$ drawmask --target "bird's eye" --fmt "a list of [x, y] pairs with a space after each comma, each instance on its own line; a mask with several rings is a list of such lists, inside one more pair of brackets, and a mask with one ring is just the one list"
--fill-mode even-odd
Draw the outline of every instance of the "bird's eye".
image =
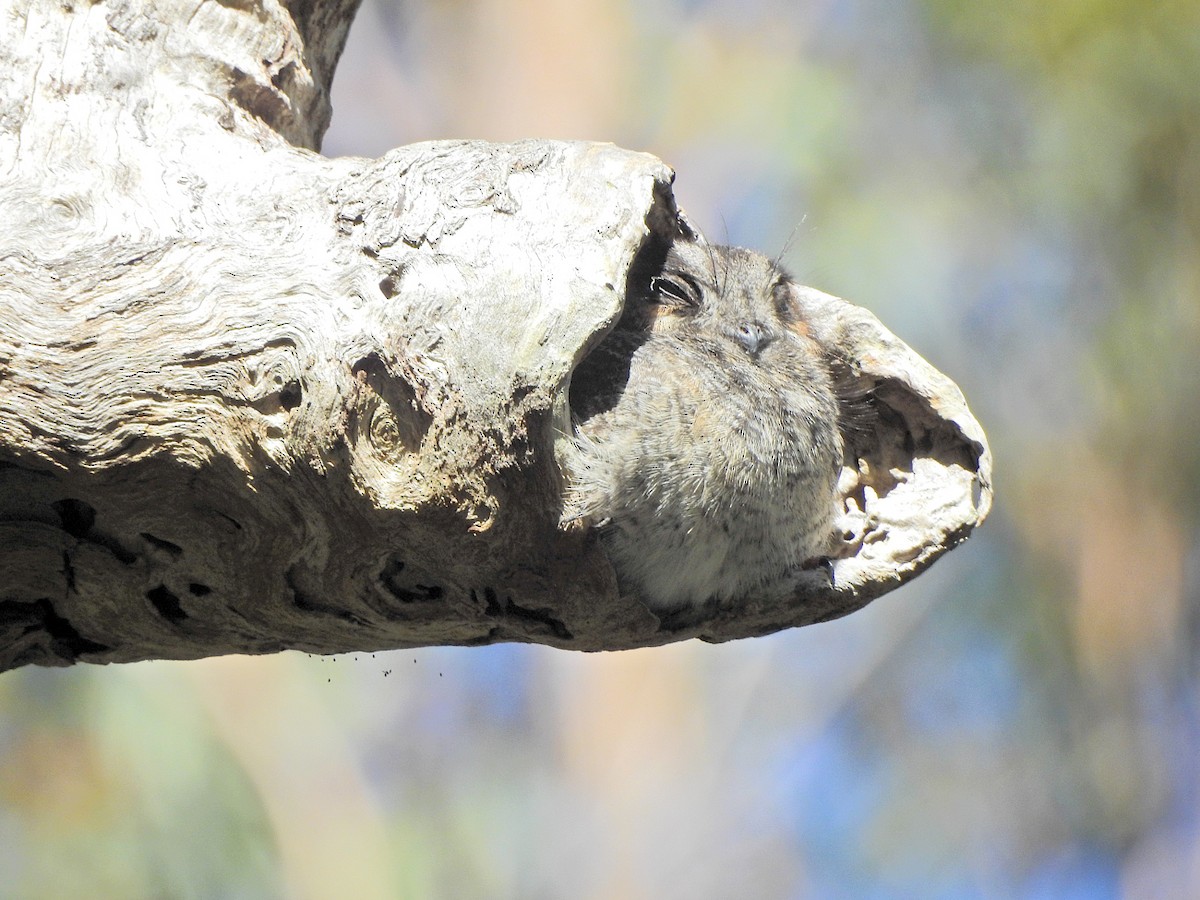
[[689, 279], [663, 276], [655, 276], [650, 281], [651, 301], [665, 306], [680, 307], [695, 307], [699, 305], [699, 292], [697, 288]]

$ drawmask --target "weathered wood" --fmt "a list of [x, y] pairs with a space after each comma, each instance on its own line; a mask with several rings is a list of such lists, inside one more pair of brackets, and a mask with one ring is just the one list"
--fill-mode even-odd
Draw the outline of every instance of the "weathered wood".
[[843, 479], [861, 541], [854, 556], [838, 561], [834, 585], [815, 577], [788, 603], [719, 610], [711, 620], [670, 631], [635, 599], [618, 597], [612, 571], [594, 538], [557, 528], [562, 490], [553, 447], [570, 425], [565, 396], [572, 368], [620, 314], [629, 264], [649, 235], [678, 228], [669, 168], [653, 157], [599, 144], [442, 142], [406, 146], [377, 159], [326, 159], [312, 152], [328, 119], [328, 85], [355, 3], [290, 3], [296, 19], [272, 4], [119, 4], [10, 3], [0, 21], [0, 268], [0, 668], [302, 649], [316, 653], [516, 640], [589, 650], [645, 646], [690, 637], [724, 640], [842, 615], [919, 572], [981, 521], [990, 503], [990, 463], [984, 438], [954, 386], [858, 308], [805, 289], [820, 336], [875, 393], [882, 412]]

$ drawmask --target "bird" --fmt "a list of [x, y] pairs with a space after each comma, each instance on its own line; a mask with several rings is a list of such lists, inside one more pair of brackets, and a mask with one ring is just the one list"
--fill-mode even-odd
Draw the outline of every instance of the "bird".
[[840, 402], [831, 362], [812, 335], [791, 276], [772, 259], [745, 248], [707, 243], [698, 233], [646, 249], [630, 270], [624, 310], [612, 331], [577, 366], [568, 392], [574, 430], [563, 451], [564, 495], [562, 523], [586, 523], [597, 530], [622, 592], [635, 596], [654, 612], [666, 614], [787, 592], [798, 569], [827, 566], [838, 508], [837, 481], [843, 458]]

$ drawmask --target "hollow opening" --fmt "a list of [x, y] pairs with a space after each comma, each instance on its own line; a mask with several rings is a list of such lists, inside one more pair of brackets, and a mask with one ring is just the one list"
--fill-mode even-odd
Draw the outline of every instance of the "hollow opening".
[[585, 423], [594, 416], [610, 410], [619, 400], [627, 384], [633, 355], [648, 337], [643, 319], [635, 314], [637, 305], [649, 293], [651, 280], [661, 271], [671, 243], [670, 239], [652, 232], [635, 255], [627, 274], [624, 293], [625, 301], [623, 312], [617, 322], [581, 359], [572, 373], [568, 402], [573, 421], [577, 424]]

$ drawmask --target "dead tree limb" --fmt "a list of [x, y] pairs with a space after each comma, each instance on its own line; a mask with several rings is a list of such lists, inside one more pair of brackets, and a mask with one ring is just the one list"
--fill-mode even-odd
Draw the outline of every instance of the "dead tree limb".
[[301, 650], [317, 653], [522, 640], [590, 651], [645, 646], [691, 637], [720, 641], [841, 616], [918, 573], [982, 521], [990, 502], [990, 462], [984, 438], [957, 389], [862, 310], [813, 290], [805, 293], [823, 341], [836, 348], [885, 413], [849, 458], [843, 481], [859, 552], [837, 563], [834, 585], [816, 576], [787, 602], [716, 610], [710, 620], [670, 632], [637, 600], [619, 596], [611, 568], [594, 538], [558, 529], [562, 484], [552, 447], [570, 423], [565, 397], [572, 368], [617, 319], [631, 262], [650, 235], [678, 229], [669, 168], [653, 157], [598, 144], [441, 142], [405, 146], [377, 159], [326, 159], [314, 152], [329, 118], [328, 87], [357, 0], [185, 4], [181, 2], [72, 3], [17, 0], [0, 17], [0, 668]]

